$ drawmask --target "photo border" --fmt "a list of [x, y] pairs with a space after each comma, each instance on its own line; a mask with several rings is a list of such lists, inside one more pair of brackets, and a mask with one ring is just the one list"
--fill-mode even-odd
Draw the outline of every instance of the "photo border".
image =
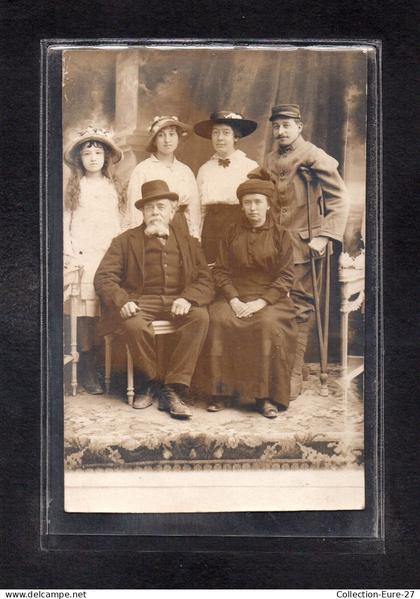
[[[142, 551], [162, 550], [186, 551], [185, 537], [189, 538], [189, 551], [214, 550], [220, 537], [236, 551], [249, 542], [253, 550], [264, 550], [267, 544], [299, 549], [301, 542], [333, 551], [356, 552], [382, 552], [384, 547], [383, 441], [382, 334], [382, 209], [381, 168], [382, 164], [381, 141], [381, 43], [375, 40], [148, 40], [99, 40], [42, 40], [41, 125], [41, 198], [42, 278], [44, 312], [41, 329], [43, 424], [41, 438], [43, 459], [41, 538], [43, 548], [103, 548], [105, 539], [107, 548], [117, 550], [130, 546]], [[173, 46], [223, 44], [235, 47], [253, 44], [268, 46], [291, 45], [305, 46], [312, 45], [350, 46], [369, 45], [376, 49], [376, 60], [371, 61], [368, 54], [368, 97], [366, 220], [366, 255], [370, 257], [366, 264], [366, 340], [364, 400], [365, 406], [365, 439], [366, 507], [364, 511], [330, 512], [295, 512], [183, 514], [78, 514], [66, 514], [63, 510], [63, 404], [53, 399], [62, 396], [62, 336], [62, 315], [57, 314], [57, 298], [62, 298], [62, 255], [53, 249], [61, 246], [61, 203], [56, 201], [62, 191], [61, 172], [61, 58], [57, 61], [52, 48], [63, 44], [67, 47], [110, 45], [115, 43], [127, 46], [154, 45]], [[105, 524], [109, 527], [109, 535], [98, 532]], [[268, 536], [267, 527], [277, 530]], [[192, 528], [195, 532], [194, 536], [187, 534]], [[239, 538], [235, 530], [244, 531]], [[328, 535], [331, 529], [338, 534]]]

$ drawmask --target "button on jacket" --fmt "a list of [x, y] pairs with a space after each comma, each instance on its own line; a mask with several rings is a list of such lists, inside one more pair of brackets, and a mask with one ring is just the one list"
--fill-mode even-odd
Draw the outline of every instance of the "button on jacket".
[[310, 261], [307, 201], [307, 182], [298, 167], [306, 167], [310, 172], [309, 194], [313, 236], [325, 236], [338, 241], [342, 241], [349, 210], [349, 201], [344, 183], [337, 170], [338, 162], [321, 149], [300, 137], [291, 145], [269, 153], [266, 157], [264, 166], [276, 183], [276, 196], [273, 203], [273, 215], [277, 222], [288, 230], [292, 238], [295, 265]]
[[[138, 227], [128, 230], [114, 239], [96, 271], [94, 282], [96, 291], [102, 302], [102, 313], [98, 329], [98, 334], [105, 335], [113, 331], [123, 322], [119, 313], [121, 308], [130, 300], [136, 300], [144, 294], [145, 274], [145, 227], [143, 223]], [[170, 228], [175, 237], [181, 257], [182, 273], [182, 289], [175, 297], [182, 297], [198, 307], [206, 306], [211, 302], [214, 296], [214, 287], [211, 273], [208, 267], [203, 253], [197, 240], [189, 235], [186, 229], [173, 224]]]

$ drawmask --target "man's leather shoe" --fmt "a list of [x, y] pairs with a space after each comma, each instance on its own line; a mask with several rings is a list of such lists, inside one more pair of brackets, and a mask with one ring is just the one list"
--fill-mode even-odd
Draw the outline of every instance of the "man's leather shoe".
[[146, 391], [140, 394], [135, 396], [133, 403], [133, 408], [138, 409], [145, 409], [152, 405], [153, 401], [152, 397], [148, 394], [147, 389]]
[[166, 387], [163, 394], [159, 398], [158, 409], [164, 411], [168, 411], [172, 417], [182, 419], [188, 419], [192, 417], [192, 412], [188, 407], [171, 387]]

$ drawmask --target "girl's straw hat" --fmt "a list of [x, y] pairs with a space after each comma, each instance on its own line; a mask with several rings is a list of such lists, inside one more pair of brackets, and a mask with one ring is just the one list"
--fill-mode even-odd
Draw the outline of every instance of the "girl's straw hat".
[[178, 128], [180, 132], [180, 137], [186, 137], [190, 132], [192, 128], [191, 126], [180, 121], [177, 116], [156, 116], [152, 121], [148, 129], [149, 137], [146, 148], [146, 152], [152, 153], [157, 150], [154, 146], [154, 141], [157, 134], [164, 128], [170, 126], [174, 126]]
[[86, 141], [97, 141], [107, 146], [111, 153], [111, 159], [114, 164], [120, 161], [123, 154], [120, 148], [115, 143], [112, 138], [109, 130], [88, 126], [87, 128], [79, 132], [77, 136], [69, 143], [64, 152], [64, 160], [68, 166], [76, 166], [75, 160], [77, 148]]

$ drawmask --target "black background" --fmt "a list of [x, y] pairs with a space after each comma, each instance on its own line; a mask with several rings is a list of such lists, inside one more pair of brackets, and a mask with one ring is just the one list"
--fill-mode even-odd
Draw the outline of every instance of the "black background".
[[[417, 195], [414, 186], [419, 168], [414, 146], [418, 100], [415, 91], [418, 10], [414, 1], [332, 3], [293, 1], [238, 1], [154, 2], [114, 0], [39, 3], [3, 0], [0, 5], [2, 27], [0, 72], [1, 144], [0, 196], [1, 224], [0, 387], [2, 396], [0, 469], [1, 473], [1, 545], [0, 588], [373, 588], [419, 587], [416, 524], [419, 482], [416, 459], [418, 402], [417, 305]], [[252, 544], [244, 545], [247, 551], [222, 553], [223, 541], [214, 544], [215, 551], [208, 553], [164, 553], [41, 551], [39, 542], [40, 380], [39, 310], [40, 273], [39, 252], [39, 133], [40, 39], [74, 38], [191, 38], [288, 38], [381, 40], [383, 44], [384, 149], [384, 251], [386, 515], [386, 552], [382, 555], [286, 552], [274, 554], [252, 553]]]

